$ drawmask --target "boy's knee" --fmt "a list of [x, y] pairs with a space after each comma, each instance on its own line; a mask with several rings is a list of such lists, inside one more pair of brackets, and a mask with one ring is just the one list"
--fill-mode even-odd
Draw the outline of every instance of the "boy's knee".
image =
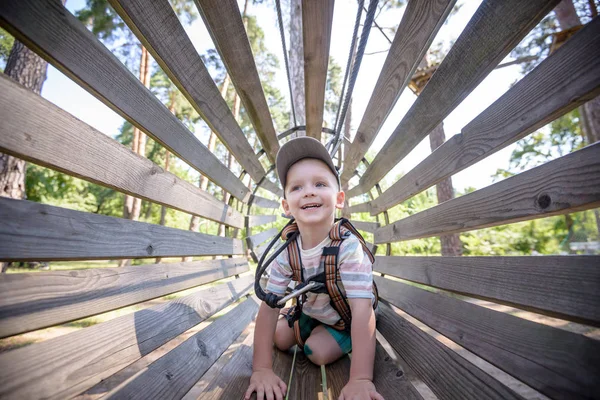
[[331, 361], [327, 359], [324, 351], [318, 344], [314, 343], [313, 344], [309, 337], [304, 346], [304, 353], [311, 362], [317, 365], [326, 365]]
[[290, 334], [290, 330], [281, 328], [282, 327], [278, 326], [275, 332], [274, 339], [274, 343], [277, 348], [282, 351], [287, 351], [291, 347], [292, 347], [295, 342], [295, 338], [293, 336], [293, 331], [291, 336]]

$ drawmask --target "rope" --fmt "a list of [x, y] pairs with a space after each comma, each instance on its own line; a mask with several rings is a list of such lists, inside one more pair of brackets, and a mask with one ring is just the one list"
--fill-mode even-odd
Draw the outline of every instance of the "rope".
[[276, 0], [276, 5], [282, 45], [284, 56], [284, 60], [286, 68], [287, 77], [289, 90], [290, 94], [290, 99], [292, 111], [294, 126], [297, 126], [296, 116], [291, 82], [290, 77], [290, 71], [288, 59], [287, 54], [287, 50], [285, 42], [285, 36], [283, 28], [283, 22], [281, 10], [280, 0]]
[[345, 117], [349, 103], [351, 98], [358, 73], [373, 21], [378, 2], [378, 0], [370, 0], [369, 7], [365, 19], [359, 45], [357, 51], [355, 62], [352, 69], [352, 73], [348, 89], [348, 93], [346, 95], [339, 125], [336, 130], [336, 134], [333, 140], [334, 145], [333, 150], [330, 154], [335, 154], [341, 143], [339, 139], [342, 127], [343, 127]]

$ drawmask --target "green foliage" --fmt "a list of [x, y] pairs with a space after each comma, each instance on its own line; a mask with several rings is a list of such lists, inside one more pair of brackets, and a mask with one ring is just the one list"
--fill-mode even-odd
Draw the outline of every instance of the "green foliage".
[[0, 67], [3, 71], [4, 69], [14, 43], [14, 37], [4, 30], [0, 28]]

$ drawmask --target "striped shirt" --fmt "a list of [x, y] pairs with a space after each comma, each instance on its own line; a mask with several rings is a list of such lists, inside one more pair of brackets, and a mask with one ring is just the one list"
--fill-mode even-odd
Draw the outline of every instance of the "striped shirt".
[[[338, 258], [338, 266], [341, 278], [340, 290], [344, 293], [347, 298], [366, 298], [374, 300], [372, 290], [373, 279], [372, 274], [372, 264], [368, 256], [363, 250], [358, 238], [350, 233], [349, 237], [342, 241]], [[308, 292], [307, 299], [303, 305], [303, 313], [328, 325], [334, 325], [340, 320], [340, 316], [330, 303], [330, 296], [325, 293], [318, 294]], [[267, 283], [266, 290], [279, 295], [283, 295], [292, 278], [292, 271], [289, 261], [287, 248], [272, 262], [270, 277]], [[330, 246], [331, 240], [328, 235], [320, 244], [311, 249], [303, 250], [300, 235], [298, 241], [302, 263], [303, 273], [306, 280], [324, 271], [324, 264], [321, 259], [323, 247]]]

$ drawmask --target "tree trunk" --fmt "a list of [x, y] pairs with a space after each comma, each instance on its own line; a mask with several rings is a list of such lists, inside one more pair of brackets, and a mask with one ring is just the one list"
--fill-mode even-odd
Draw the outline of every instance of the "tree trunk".
[[[35, 93], [40, 94], [44, 82], [46, 78], [47, 68], [47, 62], [38, 56], [19, 41], [15, 40], [5, 67], [4, 73], [17, 82]], [[16, 199], [26, 199], [25, 179], [27, 166], [25, 161], [7, 154], [0, 153], [0, 196]], [[1, 272], [5, 272], [10, 263], [0, 263]]]
[[[135, 221], [139, 220], [141, 208], [141, 199], [129, 195], [125, 195], [123, 215], [123, 218], [129, 219]], [[141, 50], [139, 78], [143, 85], [149, 88], [150, 84], [151, 67], [150, 62], [150, 57], [149, 53], [143, 45]], [[145, 157], [146, 139], [146, 135], [136, 127], [134, 127], [132, 146], [133, 151], [138, 154]], [[131, 259], [122, 259], [119, 264], [120, 267], [131, 265]]]
[[[295, 109], [296, 119], [297, 125], [305, 125], [305, 96], [304, 73], [303, 33], [302, 32], [302, 0], [290, 0], [290, 37], [289, 56], [290, 78], [292, 89], [292, 99]], [[295, 132], [291, 137], [304, 135], [305, 133]], [[294, 124], [291, 118], [289, 123]]]
[[[462, 256], [462, 243], [458, 233], [440, 236], [442, 256]], [[436, 189], [438, 201], [438, 205], [455, 197], [454, 194], [451, 176], [443, 180], [436, 185]], [[431, 150], [432, 152], [445, 142], [445, 135], [442, 121], [429, 135]]]

